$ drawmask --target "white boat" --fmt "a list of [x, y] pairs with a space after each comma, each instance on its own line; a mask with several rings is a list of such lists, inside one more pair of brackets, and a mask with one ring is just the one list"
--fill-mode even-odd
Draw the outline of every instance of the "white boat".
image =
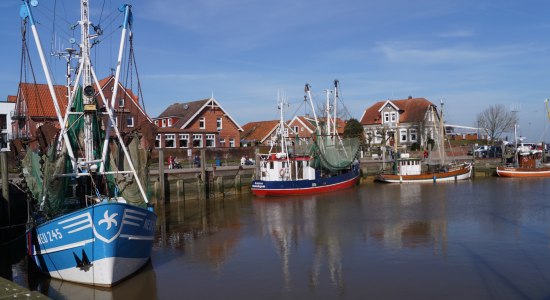
[[[23, 0], [20, 15], [31, 27], [60, 127], [54, 139], [46, 139], [38, 152], [28, 141], [22, 165], [29, 193], [34, 200], [27, 233], [28, 254], [36, 264], [40, 271], [54, 278], [91, 285], [110, 286], [122, 280], [138, 270], [149, 260], [155, 235], [156, 215], [150, 206], [145, 188], [148, 171], [138, 158], [145, 150], [139, 148], [139, 136], [133, 134], [131, 142], [124, 141], [114, 119], [113, 111], [118, 84], [114, 84], [113, 98], [108, 100], [100, 89], [96, 93], [96, 88], [100, 86], [90, 59], [91, 42], [97, 35], [90, 35], [89, 0], [80, 0], [80, 16], [81, 39], [80, 50], [67, 51], [69, 58], [78, 56], [79, 64], [74, 82], [68, 81], [68, 104], [66, 112], [61, 112], [32, 12], [38, 1]], [[121, 7], [124, 16], [120, 48], [115, 75], [115, 83], [119, 80], [124, 43], [130, 28], [132, 16], [130, 4]], [[123, 161], [116, 164], [118, 157], [123, 157]], [[115, 138], [110, 138], [113, 129]]]

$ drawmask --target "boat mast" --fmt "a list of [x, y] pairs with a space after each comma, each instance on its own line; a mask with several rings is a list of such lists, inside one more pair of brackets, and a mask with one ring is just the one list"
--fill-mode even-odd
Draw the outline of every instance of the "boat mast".
[[444, 126], [443, 115], [443, 111], [444, 103], [442, 98], [440, 101], [441, 107], [439, 129], [440, 134], [439, 139], [440, 144], [439, 147], [440, 160], [440, 164], [443, 165], [445, 164], [445, 152], [444, 147], [445, 135]]
[[334, 95], [333, 114], [333, 120], [334, 124], [333, 129], [333, 133], [332, 133], [335, 137], [337, 134], [337, 125], [336, 127], [337, 121], [336, 123], [337, 117], [337, 104], [339, 100], [339, 81], [340, 80], [336, 79], [334, 81]]
[[89, 30], [90, 25], [89, 18], [89, 11], [88, 0], [81, 0], [81, 18], [80, 22], [81, 28], [81, 55], [83, 63], [82, 83], [84, 87], [83, 94], [83, 103], [85, 108], [84, 117], [84, 134], [85, 156], [85, 161], [90, 161], [94, 160], [94, 156], [93, 151], [94, 147], [93, 143], [92, 120], [92, 113], [95, 113], [95, 110], [85, 109], [92, 106], [95, 93], [95, 91], [92, 85], [91, 67], [90, 60], [90, 45], [89, 41], [90, 37]]

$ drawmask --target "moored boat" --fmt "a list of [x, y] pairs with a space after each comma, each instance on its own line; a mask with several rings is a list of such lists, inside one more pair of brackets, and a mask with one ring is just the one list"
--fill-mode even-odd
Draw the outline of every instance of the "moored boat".
[[514, 156], [513, 161], [514, 162], [497, 167], [496, 171], [498, 176], [503, 177], [550, 177], [550, 165], [542, 163], [543, 154], [543, 150], [535, 147], [525, 147], [520, 144], [514, 151]]
[[[111, 286], [129, 276], [142, 267], [150, 258], [155, 233], [156, 215], [149, 203], [146, 188], [150, 150], [141, 146], [144, 138], [136, 133], [127, 133], [123, 139], [115, 120], [114, 113], [118, 84], [114, 84], [110, 101], [104, 95], [90, 60], [91, 40], [101, 34], [90, 35], [89, 1], [81, 0], [81, 50], [70, 49], [66, 50], [68, 70], [72, 58], [79, 57], [76, 77], [67, 74], [67, 104], [64, 108], [58, 101], [32, 13], [31, 6], [36, 6], [38, 1], [22, 0], [21, 17], [30, 24], [55, 110], [59, 126], [45, 124], [38, 129], [38, 140], [23, 140], [13, 143], [22, 146], [17, 152], [20, 158], [27, 191], [32, 203], [27, 232], [27, 252], [41, 272], [55, 278], [89, 285]], [[122, 35], [114, 82], [118, 83], [125, 39], [132, 19], [130, 5], [123, 5], [120, 12], [124, 14]]]
[[[326, 118], [325, 125], [321, 127], [315, 113], [316, 134], [311, 140], [311, 144], [301, 149], [292, 145], [285, 135], [285, 126], [283, 110], [285, 105], [282, 101], [279, 106], [280, 112], [280, 119], [276, 143], [279, 145], [279, 149], [272, 146], [268, 154], [261, 154], [258, 161], [259, 165], [259, 173], [256, 180], [252, 181], [251, 191], [254, 195], [263, 197], [312, 194], [339, 190], [351, 187], [357, 184], [360, 174], [359, 163], [356, 158], [359, 147], [359, 140], [355, 138], [344, 138], [338, 135], [336, 128], [336, 110], [331, 112], [328, 108], [337, 106], [327, 104]], [[309, 85], [306, 85], [306, 98], [308, 98], [313, 111], [315, 107], [312, 100]], [[335, 80], [335, 101], [337, 101], [338, 89], [338, 81]]]
[[375, 176], [376, 181], [388, 183], [403, 183], [426, 182], [454, 181], [467, 179], [471, 177], [472, 167], [469, 163], [447, 165], [446, 167], [433, 168], [433, 170], [422, 171], [422, 159], [418, 158], [399, 158], [394, 163], [394, 171], [392, 172], [380, 173]]

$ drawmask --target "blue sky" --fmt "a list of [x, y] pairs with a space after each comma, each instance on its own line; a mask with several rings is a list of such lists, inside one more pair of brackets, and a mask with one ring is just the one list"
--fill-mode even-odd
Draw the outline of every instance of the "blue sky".
[[[367, 107], [380, 100], [403, 99], [409, 96], [426, 98], [439, 106], [440, 99], [444, 99], [446, 119], [450, 124], [474, 126], [477, 113], [490, 106], [499, 103], [519, 111], [520, 131], [529, 141], [550, 140], [550, 134], [544, 130], [548, 123], [544, 100], [550, 96], [550, 1], [420, 0], [267, 1], [237, 0], [188, 1], [164, 0], [146, 1], [127, 1], [133, 5], [135, 52], [147, 113], [157, 117], [169, 104], [208, 98], [212, 94], [241, 126], [250, 121], [277, 119], [277, 90], [283, 90], [291, 104], [289, 112], [294, 113], [302, 101], [304, 83], [310, 83], [316, 100], [324, 100], [323, 90], [332, 87], [333, 78], [340, 80], [344, 102], [353, 117], [358, 118]], [[0, 49], [0, 90], [4, 95], [15, 94], [19, 78], [21, 45], [19, 8], [21, 1], [5, 0], [0, 2], [1, 34], [3, 45]], [[46, 51], [50, 49], [54, 4], [56, 4], [56, 29], [60, 29], [59, 40], [67, 39], [67, 21], [74, 23], [80, 17], [72, 1], [42, 0], [35, 15]], [[120, 33], [105, 23], [106, 35], [99, 46], [106, 50], [95, 57], [96, 71], [100, 77], [106, 76], [115, 62]], [[121, 2], [110, 0], [92, 0], [92, 21], [106, 20]], [[50, 58], [58, 82], [63, 83], [63, 63]], [[35, 58], [32, 63], [39, 74], [39, 61]], [[31, 42], [31, 54], [36, 51]]]

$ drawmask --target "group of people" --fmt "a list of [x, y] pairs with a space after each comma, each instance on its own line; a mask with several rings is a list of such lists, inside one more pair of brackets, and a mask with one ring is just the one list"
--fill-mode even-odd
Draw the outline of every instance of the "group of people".
[[171, 169], [182, 168], [181, 164], [175, 159], [177, 158], [171, 155], [170, 155], [168, 159], [168, 168]]

